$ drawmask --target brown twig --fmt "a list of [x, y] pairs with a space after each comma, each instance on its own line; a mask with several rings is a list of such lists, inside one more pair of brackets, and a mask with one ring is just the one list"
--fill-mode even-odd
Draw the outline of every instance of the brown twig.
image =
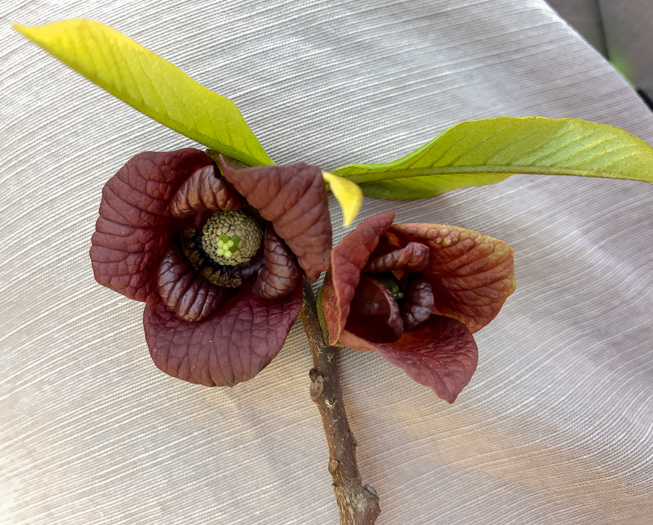
[[325, 344], [322, 337], [314, 295], [310, 284], [304, 281], [303, 290], [303, 307], [300, 314], [309, 341], [314, 367], [310, 372], [311, 384], [310, 391], [311, 397], [319, 408], [329, 449], [329, 471], [332, 476], [334, 490], [340, 513], [340, 521], [342, 525], [373, 525], [380, 513], [378, 494], [371, 485], [363, 485], [356, 461], [356, 441], [349, 426], [343, 402], [337, 364], [337, 349]]

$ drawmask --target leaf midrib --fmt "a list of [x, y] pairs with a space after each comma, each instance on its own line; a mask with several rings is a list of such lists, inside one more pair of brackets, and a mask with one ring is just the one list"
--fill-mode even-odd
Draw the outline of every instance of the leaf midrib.
[[[546, 169], [542, 167], [536, 167], [525, 165], [512, 165], [508, 167], [498, 166], [482, 166], [465, 165], [452, 167], [412, 168], [408, 170], [386, 169], [374, 170], [374, 180], [366, 180], [372, 170], [366, 169], [366, 173], [362, 174], [355, 173], [347, 174], [346, 166], [333, 172], [339, 176], [343, 176], [352, 181], [361, 184], [368, 182], [376, 182], [390, 180], [398, 178], [407, 178], [436, 175], [495, 174], [530, 174], [579, 176], [601, 178], [616, 178], [624, 180], [634, 180], [648, 182], [645, 178], [635, 174], [625, 177], [607, 171], [603, 172], [596, 170], [591, 171], [566, 168], [556, 168]], [[366, 168], [351, 168], [355, 169], [364, 169]]]

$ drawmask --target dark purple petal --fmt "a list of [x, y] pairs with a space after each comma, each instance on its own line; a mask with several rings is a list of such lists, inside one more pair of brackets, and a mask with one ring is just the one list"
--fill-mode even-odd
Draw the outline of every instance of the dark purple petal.
[[96, 281], [132, 299], [146, 301], [153, 291], [150, 273], [157, 263], [169, 239], [169, 234], [166, 228], [138, 228], [117, 223], [101, 216], [96, 223], [96, 230], [92, 238], [92, 246], [90, 252], [91, 259]]
[[410, 242], [405, 246], [381, 255], [371, 258], [366, 267], [364, 272], [371, 273], [383, 273], [395, 270], [400, 270], [408, 272], [420, 272], [426, 268], [429, 263], [430, 251], [427, 245], [414, 242]]
[[421, 278], [414, 278], [409, 283], [401, 309], [401, 316], [404, 322], [404, 326], [406, 330], [411, 330], [427, 320], [433, 312], [434, 304], [434, 297], [432, 288], [426, 280]]
[[395, 342], [403, 335], [404, 327], [399, 307], [392, 294], [382, 283], [375, 279], [366, 275], [362, 275], [351, 304], [351, 310], [347, 320], [346, 329], [359, 337], [366, 339], [372, 342]]
[[296, 319], [302, 303], [301, 286], [285, 301], [272, 302], [258, 298], [250, 290], [243, 290], [216, 314], [201, 322], [189, 322], [181, 319], [161, 302], [149, 303], [145, 306], [144, 323], [147, 344], [156, 366], [169, 375], [194, 383], [210, 386], [230, 386], [251, 379], [266, 366], [277, 355], [284, 343], [288, 333]]
[[301, 163], [288, 166], [263, 166], [240, 169], [234, 169], [223, 156], [219, 156], [219, 165], [223, 174], [236, 189], [264, 218], [272, 223], [277, 234], [281, 237], [296, 256], [300, 266], [305, 272], [307, 280], [316, 281], [320, 274], [328, 269], [332, 235], [325, 185], [319, 168]]
[[132, 299], [144, 301], [156, 294], [151, 276], [172, 234], [169, 207], [170, 200], [179, 186], [190, 174], [212, 162], [210, 158], [201, 151], [189, 148], [173, 152], [144, 152], [134, 157], [109, 180], [104, 188], [90, 254], [96, 281]]
[[207, 210], [221, 210], [228, 211], [240, 209], [247, 205], [245, 199], [237, 193], [227, 180], [217, 175], [215, 165], [211, 164], [194, 172], [179, 188], [171, 199], [170, 208], [172, 215], [178, 218], [186, 218]]
[[268, 223], [265, 233], [264, 246], [265, 264], [259, 273], [254, 286], [254, 294], [262, 298], [272, 300], [284, 298], [293, 292], [301, 282], [302, 274], [297, 264], [289, 250], [280, 238], [275, 233], [272, 225]]
[[475, 231], [457, 227], [432, 224], [395, 224], [389, 228], [388, 234], [396, 236], [400, 243], [405, 244], [415, 242], [426, 244], [430, 250], [430, 264], [422, 273], [432, 286], [435, 299], [434, 312], [460, 320], [474, 333], [487, 324], [497, 315], [506, 299], [515, 289], [513, 250], [508, 244]]
[[477, 346], [471, 333], [463, 323], [447, 317], [434, 315], [414, 330], [405, 332], [399, 341], [387, 344], [375, 343], [362, 339], [347, 331], [342, 332], [340, 340], [344, 345], [361, 350], [376, 350], [391, 363], [401, 368], [415, 381], [429, 387], [441, 398], [452, 404], [460, 392], [469, 382], [476, 368], [478, 356]]
[[174, 243], [170, 243], [161, 259], [157, 273], [157, 288], [162, 301], [180, 317], [185, 320], [197, 322], [205, 319], [215, 312], [234, 294], [235, 290], [223, 288], [212, 284], [200, 275], [181, 252]]
[[339, 335], [345, 327], [350, 311], [350, 304], [354, 297], [355, 290], [359, 283], [361, 271], [367, 263], [370, 256], [378, 245], [379, 239], [392, 223], [395, 213], [391, 212], [373, 216], [364, 221], [345, 237], [331, 253], [331, 269], [327, 273], [322, 291], [322, 303], [324, 316], [329, 332], [329, 343], [333, 344], [338, 341]]

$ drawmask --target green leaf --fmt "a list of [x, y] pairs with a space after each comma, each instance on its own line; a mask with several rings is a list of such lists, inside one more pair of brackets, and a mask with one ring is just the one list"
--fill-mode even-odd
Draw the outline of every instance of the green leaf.
[[583, 176], [635, 180], [653, 183], [653, 148], [620, 128], [574, 119], [549, 119], [541, 117], [500, 117], [489, 119], [463, 122], [448, 129], [430, 142], [406, 156], [395, 161], [381, 164], [352, 164], [336, 169], [334, 173], [359, 184], [366, 195], [392, 199], [414, 199], [438, 195], [459, 188], [497, 183], [516, 173]]
[[202, 86], [176, 67], [111, 27], [89, 20], [69, 20], [38, 27], [30, 27], [16, 24], [13, 28], [89, 79], [147, 116], [200, 143], [251, 166], [274, 164], [262, 147], [234, 103]]

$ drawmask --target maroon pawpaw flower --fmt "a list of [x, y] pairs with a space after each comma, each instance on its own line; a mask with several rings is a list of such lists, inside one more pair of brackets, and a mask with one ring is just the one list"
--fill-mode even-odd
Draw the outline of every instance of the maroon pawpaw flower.
[[104, 187], [99, 213], [90, 253], [96, 281], [132, 299], [146, 302], [144, 321], [146, 340], [156, 366], [170, 375], [207, 386], [232, 385], [252, 378], [278, 354], [301, 307], [301, 281], [304, 275], [312, 282], [328, 268], [331, 243], [331, 226], [324, 182], [319, 168], [302, 164], [246, 168], [219, 156], [219, 169], [208, 155], [195, 148], [163, 153], [147, 152], [133, 157]]
[[322, 306], [331, 344], [340, 343], [354, 349], [377, 351], [391, 363], [402, 368], [412, 379], [433, 389], [438, 396], [452, 403], [474, 373], [477, 362], [477, 348], [472, 334], [488, 324], [498, 313], [505, 300], [515, 289], [513, 249], [503, 242], [464, 228], [434, 224], [392, 224], [395, 213], [375, 215], [363, 222], [331, 252], [331, 268], [327, 273], [322, 293]]

